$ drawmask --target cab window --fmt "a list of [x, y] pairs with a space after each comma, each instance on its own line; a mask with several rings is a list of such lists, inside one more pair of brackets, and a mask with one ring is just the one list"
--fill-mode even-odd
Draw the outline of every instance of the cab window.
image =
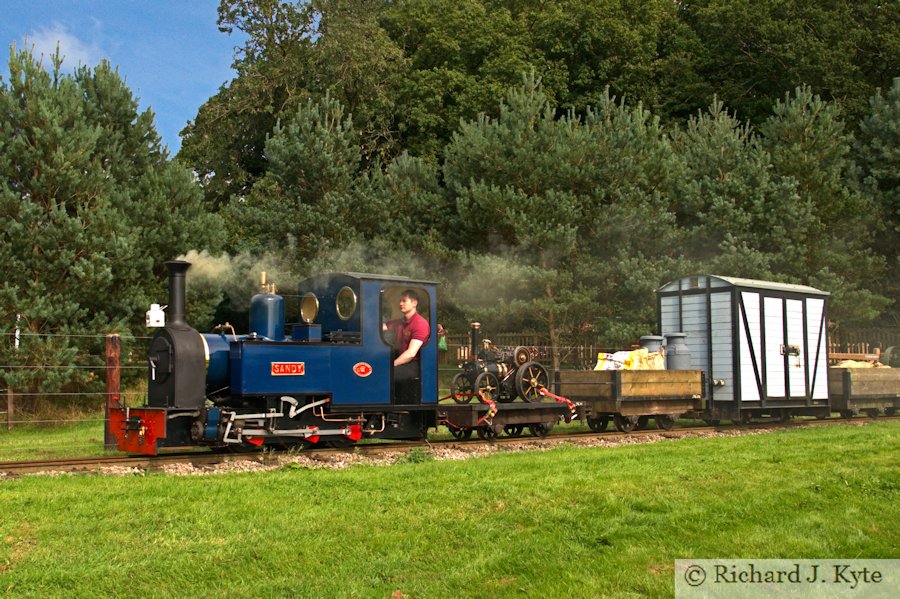
[[396, 347], [396, 341], [393, 337], [393, 331], [389, 323], [403, 319], [400, 303], [404, 291], [411, 290], [418, 296], [417, 313], [428, 321], [430, 326], [430, 299], [426, 290], [422, 288], [408, 285], [392, 285], [383, 287], [381, 295], [382, 335], [384, 342], [389, 345]]

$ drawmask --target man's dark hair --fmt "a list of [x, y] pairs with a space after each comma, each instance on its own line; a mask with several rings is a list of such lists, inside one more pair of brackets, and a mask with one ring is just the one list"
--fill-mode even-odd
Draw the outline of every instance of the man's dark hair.
[[406, 289], [401, 294], [401, 298], [405, 297], [414, 301], [417, 303], [420, 301], [419, 296], [417, 292], [411, 289]]

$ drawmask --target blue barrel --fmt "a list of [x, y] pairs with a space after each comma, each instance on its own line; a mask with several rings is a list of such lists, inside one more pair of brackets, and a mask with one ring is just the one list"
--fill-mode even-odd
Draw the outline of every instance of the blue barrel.
[[274, 341], [284, 341], [285, 320], [284, 301], [282, 296], [275, 294], [257, 294], [251, 299], [250, 318], [250, 332]]
[[691, 370], [691, 357], [689, 349], [685, 342], [688, 333], [678, 332], [665, 334], [666, 342], [666, 366], [667, 370]]

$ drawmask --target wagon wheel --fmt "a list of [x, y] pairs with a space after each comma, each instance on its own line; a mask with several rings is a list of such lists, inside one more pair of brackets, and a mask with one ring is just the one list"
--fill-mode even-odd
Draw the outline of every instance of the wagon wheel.
[[779, 418], [781, 423], [785, 423], [789, 422], [793, 419], [793, 415], [791, 410], [785, 409], [781, 411]]
[[450, 388], [451, 396], [456, 403], [470, 403], [472, 400], [471, 394], [474, 394], [474, 389], [471, 383], [465, 373], [461, 372], [455, 374], [451, 381]]
[[531, 352], [527, 347], [519, 346], [514, 349], [514, 360], [517, 366], [521, 366], [531, 360]]
[[721, 422], [719, 419], [704, 419], [703, 421], [709, 426], [716, 427], [714, 426], [719, 426]]
[[608, 426], [609, 422], [609, 416], [605, 414], [599, 416], [595, 418], [588, 418], [587, 423], [590, 429], [595, 432], [602, 432], [606, 430]]
[[616, 429], [621, 432], [629, 433], [635, 430], [639, 420], [635, 417], [623, 416], [619, 414], [615, 414], [613, 419]]
[[524, 430], [524, 425], [516, 424], [506, 424], [503, 429], [507, 436], [513, 437], [517, 437], [521, 436]]
[[849, 420], [853, 418], [853, 412], [850, 410], [842, 410], [841, 412], [840, 410], [840, 415], [845, 419]]
[[753, 417], [751, 411], [741, 411], [738, 419], [732, 419], [733, 424], [737, 426], [741, 426], [748, 425], [752, 422]]
[[866, 413], [869, 418], [878, 418], [881, 412], [881, 410], [877, 408], [871, 408], [866, 410]]
[[892, 407], [888, 407], [890, 408], [886, 408], [885, 412], [886, 416], [891, 417], [895, 416], [896, 412], [896, 408]]
[[500, 396], [500, 387], [498, 378], [495, 374], [488, 372], [483, 372], [476, 377], [475, 382], [475, 389], [479, 395], [486, 395], [493, 401], [498, 401]]
[[655, 423], [659, 429], [668, 431], [673, 429], [676, 419], [674, 416], [666, 414], [655, 415]]
[[491, 441], [495, 440], [499, 435], [500, 429], [499, 425], [487, 425], [478, 427], [477, 431], [478, 435], [482, 440]]
[[529, 431], [532, 436], [542, 438], [547, 436], [552, 429], [555, 423], [551, 422], [541, 423], [530, 425], [528, 427]]
[[458, 440], [465, 440], [471, 438], [472, 434], [472, 428], [463, 428], [448, 424], [447, 426], [449, 431], [454, 438]]
[[548, 387], [549, 383], [549, 377], [547, 371], [541, 364], [534, 362], [528, 362], [518, 367], [515, 377], [515, 387], [517, 394], [527, 402], [538, 402], [542, 399], [541, 390]]
[[641, 430], [646, 429], [650, 416], [643, 415], [638, 417], [637, 423], [636, 430]]

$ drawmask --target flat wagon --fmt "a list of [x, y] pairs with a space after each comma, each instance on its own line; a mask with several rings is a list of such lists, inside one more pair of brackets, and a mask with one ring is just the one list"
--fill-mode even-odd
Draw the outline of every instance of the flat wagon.
[[900, 369], [892, 368], [845, 368], [833, 367], [829, 369], [828, 386], [832, 409], [838, 412], [846, 419], [863, 412], [872, 418], [882, 414], [894, 415], [900, 405]]
[[673, 427], [676, 419], [684, 414], [703, 411], [704, 373], [699, 370], [612, 370], [608, 371], [562, 371], [557, 376], [557, 388], [559, 394], [582, 404], [587, 422], [591, 429], [599, 432], [606, 429], [611, 419], [617, 429], [623, 432], [630, 432], [647, 424], [652, 416], [659, 428], [668, 430]]

